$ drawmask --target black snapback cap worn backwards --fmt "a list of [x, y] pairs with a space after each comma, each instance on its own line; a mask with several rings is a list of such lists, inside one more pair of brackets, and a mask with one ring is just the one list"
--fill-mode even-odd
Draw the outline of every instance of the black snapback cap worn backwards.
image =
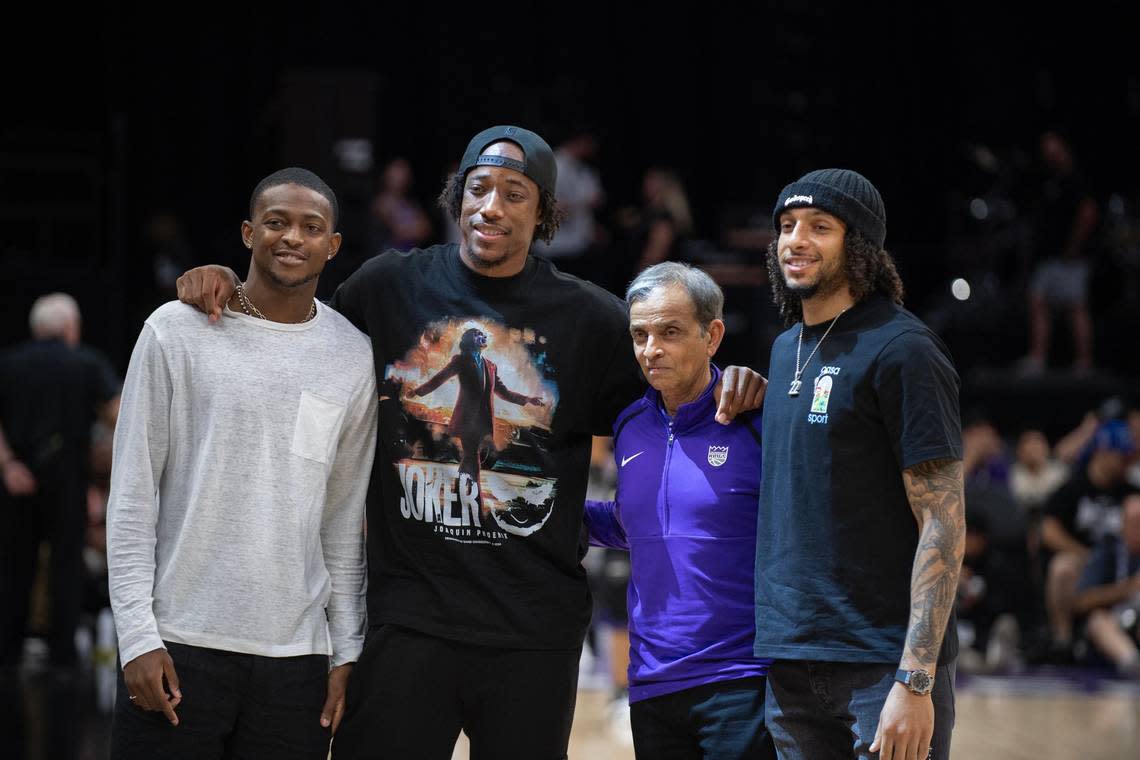
[[[478, 133], [468, 144], [459, 167], [459, 173], [465, 176], [470, 169], [478, 165], [500, 166], [520, 172], [536, 183], [541, 189], [554, 194], [557, 180], [557, 168], [552, 150], [548, 143], [536, 133], [517, 126], [502, 125], [489, 128]], [[517, 144], [523, 151], [525, 160], [521, 161], [502, 156], [481, 154], [490, 144], [506, 140]]]

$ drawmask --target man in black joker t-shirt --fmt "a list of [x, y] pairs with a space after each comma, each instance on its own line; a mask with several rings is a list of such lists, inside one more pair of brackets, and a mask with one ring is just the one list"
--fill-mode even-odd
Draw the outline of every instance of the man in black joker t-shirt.
[[773, 215], [779, 238], [770, 248], [768, 261], [776, 302], [790, 328], [774, 342], [763, 422], [764, 449], [756, 569], [756, 656], [773, 658], [766, 699], [767, 720], [781, 758], [851, 758], [877, 752], [884, 758], [903, 758], [948, 757], [953, 714], [951, 682], [957, 646], [952, 611], [965, 541], [958, 378], [944, 344], [920, 321], [901, 306], [902, 286], [890, 255], [883, 249], [886, 213], [877, 188], [853, 170], [831, 169], [812, 172], [782, 190]]
[[[460, 226], [461, 242], [402, 253], [389, 251], [366, 262], [335, 293], [330, 304], [370, 336], [380, 391], [380, 433], [368, 500], [369, 636], [348, 686], [345, 718], [333, 742], [334, 757], [450, 758], [461, 728], [469, 737], [474, 758], [558, 758], [566, 754], [576, 694], [578, 660], [591, 606], [583, 568], [583, 510], [592, 435], [608, 435], [616, 415], [645, 389], [631, 348], [626, 304], [597, 286], [558, 271], [547, 259], [528, 254], [533, 239], [550, 241], [558, 227], [554, 154], [540, 135], [518, 127], [501, 125], [475, 135], [439, 200]], [[209, 311], [230, 288], [228, 271], [212, 267], [187, 274], [179, 282], [179, 297]], [[721, 419], [757, 405], [763, 378], [734, 371], [721, 396]]]
[[[331, 305], [367, 332], [377, 350], [377, 376], [381, 386], [380, 449], [384, 465], [374, 470], [369, 511], [369, 638], [350, 684], [346, 716], [334, 744], [335, 757], [449, 757], [460, 727], [467, 731], [474, 750], [489, 757], [557, 757], [564, 754], [572, 717], [580, 646], [589, 617], [579, 544], [591, 435], [601, 434], [639, 389], [623, 304], [594, 285], [560, 273], [544, 259], [527, 255], [533, 238], [550, 239], [557, 225], [553, 155], [538, 135], [516, 127], [489, 129], [474, 138], [440, 200], [458, 218], [463, 242], [371, 258], [337, 290]], [[517, 403], [494, 403], [482, 445], [455, 437], [477, 399], [492, 399], [496, 385], [511, 390]], [[475, 335], [484, 367], [462, 383], [437, 381]]]

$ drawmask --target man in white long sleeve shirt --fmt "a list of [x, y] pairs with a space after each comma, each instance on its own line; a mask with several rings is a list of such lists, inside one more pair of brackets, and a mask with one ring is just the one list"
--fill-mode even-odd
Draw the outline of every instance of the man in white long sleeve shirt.
[[348, 672], [361, 651], [365, 626], [364, 502], [375, 445], [377, 398], [370, 342], [345, 319], [314, 299], [318, 275], [340, 247], [335, 195], [319, 177], [303, 169], [285, 169], [266, 178], [255, 188], [241, 238], [252, 253], [248, 279], [214, 325], [191, 307], [176, 302], [163, 305], [147, 319], [130, 361], [115, 440], [108, 522], [109, 579], [123, 670], [113, 728], [113, 758], [239, 757], [324, 758], [341, 715]]

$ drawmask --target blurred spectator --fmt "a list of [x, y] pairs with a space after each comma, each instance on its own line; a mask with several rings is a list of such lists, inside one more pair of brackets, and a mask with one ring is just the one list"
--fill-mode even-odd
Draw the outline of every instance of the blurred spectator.
[[1025, 521], [1007, 486], [1008, 467], [1002, 440], [993, 425], [983, 417], [977, 417], [963, 428], [963, 466], [965, 481], [967, 535], [963, 567], [959, 582], [959, 626], [967, 628], [962, 645], [985, 653], [984, 661], [977, 664], [978, 654], [964, 654], [962, 666], [990, 670], [1008, 669], [1016, 666], [1019, 631], [1033, 626], [1036, 617], [1027, 549]]
[[1085, 634], [1097, 651], [1109, 659], [1121, 674], [1140, 679], [1140, 652], [1137, 645], [1140, 640], [1140, 516], [1140, 494], [1131, 494], [1124, 501], [1122, 534], [1105, 536], [1095, 546], [1080, 579], [1074, 605], [1075, 612], [1086, 616]]
[[679, 241], [693, 232], [693, 222], [687, 195], [678, 176], [671, 169], [653, 168], [646, 173], [643, 182], [643, 198], [645, 204], [638, 229], [638, 239], [643, 243], [638, 264], [638, 270], [675, 258]]
[[413, 176], [410, 164], [405, 158], [395, 158], [387, 164], [380, 177], [377, 193], [372, 200], [369, 212], [369, 256], [391, 249], [405, 251], [422, 245], [432, 237], [432, 230], [428, 215], [412, 195]]
[[[628, 551], [590, 546], [587, 555], [590, 586], [595, 602], [595, 611], [588, 636], [595, 658], [604, 660], [607, 668], [604, 680], [612, 691], [605, 712], [609, 734], [624, 745], [632, 745], [628, 691], [629, 646], [627, 592], [631, 570]], [[591, 454], [590, 477], [587, 493], [587, 499], [610, 500], [614, 499], [617, 477], [617, 465], [613, 459], [613, 438], [594, 436]]]
[[643, 206], [639, 209], [626, 208], [619, 211], [617, 220], [624, 233], [626, 255], [617, 267], [612, 285], [619, 291], [624, 291], [625, 287], [638, 272], [651, 265], [677, 258], [681, 241], [693, 232], [693, 221], [687, 195], [679, 178], [672, 170], [654, 167], [648, 170], [643, 177], [642, 188]]
[[1089, 443], [1098, 430], [1103, 420], [1097, 411], [1090, 411], [1085, 414], [1078, 426], [1061, 438], [1057, 443], [1054, 449], [1054, 453], [1057, 459], [1066, 464], [1071, 465], [1077, 464], [1086, 451]]
[[107, 580], [106, 536], [106, 508], [109, 495], [114, 426], [101, 417], [94, 423], [90, 445], [90, 469], [86, 492], [88, 526], [83, 554], [85, 569], [85, 588], [83, 594], [83, 612], [96, 617], [101, 610], [110, 608], [109, 590]]
[[1045, 502], [1061, 485], [1068, 477], [1068, 467], [1063, 463], [1053, 458], [1047, 438], [1041, 431], [1033, 429], [1023, 431], [1017, 441], [1015, 461], [1011, 467], [1010, 478], [1010, 490], [1019, 507], [1026, 512], [1037, 512], [1042, 508]]
[[1097, 207], [1076, 167], [1069, 145], [1056, 132], [1045, 132], [1040, 139], [1040, 153], [1046, 175], [1037, 207], [1033, 250], [1036, 264], [1029, 285], [1030, 339], [1029, 353], [1022, 361], [1022, 370], [1032, 373], [1042, 371], [1046, 365], [1050, 343], [1053, 311], [1065, 311], [1072, 326], [1076, 370], [1087, 370], [1092, 367], [1093, 331], [1088, 305], [1089, 264], [1087, 247], [1098, 220]]
[[[1133, 443], [1140, 441], [1140, 407], [1132, 406], [1128, 411], [1126, 415], [1126, 420]], [[1126, 479], [1131, 486], [1140, 490], [1140, 453], [1134, 452], [1131, 463], [1126, 474]]]
[[609, 670], [613, 690], [605, 712], [612, 735], [619, 738], [632, 737], [630, 726], [630, 710], [628, 692], [629, 647], [627, 593], [631, 572], [629, 553], [622, 550], [606, 548], [596, 548], [591, 550], [603, 552], [598, 587], [598, 597], [601, 613], [602, 628], [607, 631], [606, 645], [609, 658]]
[[979, 508], [983, 499], [976, 490], [967, 488], [967, 533], [964, 558], [960, 576], [957, 602], [959, 639], [961, 644], [960, 666], [972, 672], [990, 672], [1017, 669], [1022, 664], [1019, 652], [1020, 632], [1032, 625], [1018, 622], [1032, 619], [1032, 586], [1029, 582], [1024, 547], [1024, 534], [1017, 535], [1010, 541], [1010, 535], [995, 537], [989, 518], [995, 504], [1001, 506], [1000, 497]]
[[7, 523], [0, 532], [0, 638], [0, 657], [5, 667], [19, 665], [28, 618], [29, 594], [34, 580], [40, 542], [47, 541], [51, 548], [50, 572], [51, 628], [49, 643], [51, 664], [66, 667], [76, 664], [75, 635], [82, 601], [83, 575], [83, 547], [88, 525], [86, 492], [91, 431], [97, 415], [112, 427], [117, 411], [118, 380], [105, 358], [80, 344], [80, 313], [74, 298], [59, 292], [36, 299], [29, 318], [33, 339], [0, 354], [0, 463], [3, 473], [0, 512]]
[[996, 429], [988, 419], [976, 412], [963, 424], [963, 471], [968, 481], [1005, 488], [1009, 477], [1009, 464], [1004, 444]]
[[[1123, 399], [1119, 396], [1113, 396], [1104, 400], [1097, 408], [1086, 413], [1078, 426], [1059, 440], [1054, 450], [1056, 457], [1063, 462], [1072, 465], [1088, 455], [1090, 443], [1103, 424], [1111, 421], [1127, 419], [1127, 408]], [[1132, 438], [1133, 442], [1139, 440], [1133, 433]]]
[[558, 235], [540, 252], [554, 261], [558, 269], [585, 279], [593, 280], [590, 256], [599, 236], [599, 229], [593, 213], [604, 202], [604, 193], [598, 172], [589, 162], [596, 158], [598, 146], [595, 137], [587, 132], [579, 132], [558, 147], [554, 155], [558, 169], [556, 195], [558, 205], [567, 214], [559, 226]]
[[1101, 425], [1089, 443], [1084, 466], [1077, 467], [1069, 478], [1046, 503], [1041, 533], [1042, 544], [1052, 555], [1048, 561], [1046, 583], [1046, 602], [1056, 655], [1062, 657], [1071, 648], [1073, 623], [1073, 604], [1077, 581], [1088, 559], [1090, 547], [1106, 536], [1119, 536], [1121, 524], [1121, 506], [1130, 489], [1124, 478], [1127, 460], [1135, 450], [1126, 422], [1112, 420]]

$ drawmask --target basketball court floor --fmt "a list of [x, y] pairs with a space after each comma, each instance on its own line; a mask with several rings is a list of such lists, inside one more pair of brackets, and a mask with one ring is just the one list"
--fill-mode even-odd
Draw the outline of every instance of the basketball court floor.
[[[955, 760], [1140, 760], [1140, 683], [1123, 681], [1098, 671], [1079, 669], [1038, 669], [1022, 675], [1003, 677], [960, 676], [957, 688], [957, 720], [951, 756]], [[0, 691], [0, 756], [5, 760], [69, 760], [76, 758], [99, 760], [108, 756], [110, 717], [97, 709], [90, 678], [65, 678], [45, 672], [25, 672], [18, 678], [5, 678]], [[583, 684], [594, 688], [580, 688], [569, 754], [570, 760], [631, 760], [634, 756], [627, 734], [615, 728], [608, 714], [609, 687], [599, 684]], [[455, 760], [468, 759], [467, 739], [461, 737], [453, 756]]]
[[[1140, 760], [1140, 686], [1077, 671], [1058, 675], [1038, 675], [997, 678], [961, 677], [957, 691], [957, 720], [951, 752], [952, 760]], [[607, 716], [608, 691], [581, 689], [579, 695], [569, 751], [569, 760], [634, 760], [633, 747], [616, 736]], [[465, 737], [461, 737], [452, 760], [465, 760], [469, 757]]]

